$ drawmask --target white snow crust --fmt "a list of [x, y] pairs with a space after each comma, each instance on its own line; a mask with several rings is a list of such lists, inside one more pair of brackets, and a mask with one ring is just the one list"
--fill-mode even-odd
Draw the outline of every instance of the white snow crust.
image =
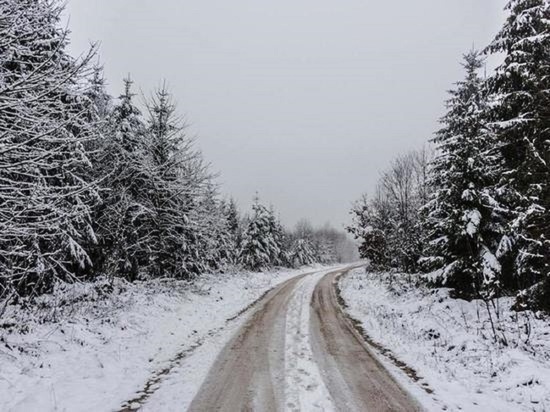
[[[490, 309], [496, 337], [484, 301], [468, 301], [449, 298], [449, 289], [429, 289], [421, 285], [415, 277], [407, 275], [365, 273], [364, 269], [359, 269], [340, 280], [341, 293], [351, 316], [358, 320], [371, 339], [391, 351], [395, 357], [414, 369], [421, 378], [416, 383], [404, 373], [385, 355], [378, 350], [379, 356], [396, 378], [416, 396], [428, 410], [469, 411], [550, 411], [550, 319], [529, 311], [518, 313], [511, 310], [513, 298], [499, 298]], [[430, 394], [421, 387], [429, 388], [435, 392]]]
[[[242, 322], [241, 312], [268, 290], [285, 280], [311, 270], [311, 268], [292, 271], [205, 275], [193, 283], [170, 280], [158, 280], [131, 284], [117, 279], [70, 285], [60, 285], [53, 294], [38, 298], [39, 310], [12, 305], [0, 320], [0, 411], [28, 412], [39, 411], [100, 411], [119, 410], [124, 406], [139, 407], [144, 385], [152, 378], [160, 377], [149, 389], [152, 393], [143, 403], [154, 405], [150, 410], [169, 410], [169, 404], [176, 410], [182, 410], [182, 404], [191, 401], [219, 351]], [[178, 404], [171, 403], [176, 394]]]

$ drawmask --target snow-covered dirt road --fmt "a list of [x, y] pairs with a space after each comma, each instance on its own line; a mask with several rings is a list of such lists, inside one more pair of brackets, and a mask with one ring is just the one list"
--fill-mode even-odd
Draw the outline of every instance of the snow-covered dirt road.
[[414, 399], [395, 381], [370, 352], [339, 306], [334, 284], [336, 278], [348, 268], [330, 272], [320, 272], [298, 276], [287, 281], [274, 289], [259, 303], [256, 310], [237, 332], [221, 352], [190, 406], [189, 411], [316, 411], [413, 411], [421, 409]]

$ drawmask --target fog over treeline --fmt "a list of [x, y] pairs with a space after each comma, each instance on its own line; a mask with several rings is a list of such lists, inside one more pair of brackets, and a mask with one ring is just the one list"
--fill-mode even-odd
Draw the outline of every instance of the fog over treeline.
[[242, 209], [247, 209], [257, 189], [266, 203], [276, 205], [284, 225], [293, 226], [304, 216], [320, 227], [327, 222], [338, 228], [350, 222], [348, 211], [351, 200], [375, 189], [378, 176], [395, 155], [422, 146], [437, 128], [437, 119], [442, 115], [445, 92], [461, 75], [459, 63], [461, 54], [474, 45], [481, 47], [491, 40], [504, 18], [504, 0], [435, 0], [384, 2], [353, 0], [344, 4], [327, 0], [260, 2], [243, 1], [185, 2], [170, 0], [134, 2], [130, 8], [126, 0], [70, 0], [66, 12], [71, 32], [71, 54], [83, 53], [90, 41], [101, 41], [101, 56], [110, 93], [116, 96], [123, 86], [122, 79], [130, 72], [138, 87], [146, 91], [155, 89], [165, 78], [189, 124], [188, 134], [200, 136], [197, 143], [220, 176], [221, 192], [234, 198]]

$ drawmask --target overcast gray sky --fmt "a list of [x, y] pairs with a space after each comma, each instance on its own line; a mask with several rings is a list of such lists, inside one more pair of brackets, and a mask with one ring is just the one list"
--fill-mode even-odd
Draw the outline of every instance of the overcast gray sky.
[[166, 79], [206, 158], [221, 175], [222, 192], [234, 197], [246, 209], [257, 189], [265, 202], [274, 204], [285, 224], [292, 225], [303, 216], [317, 224], [329, 222], [338, 227], [347, 221], [350, 203], [362, 193], [372, 191], [380, 172], [396, 154], [422, 146], [437, 127], [437, 119], [442, 113], [446, 90], [462, 76], [459, 62], [462, 54], [474, 45], [484, 47], [503, 23], [505, 0], [343, 0], [68, 0], [73, 53], [83, 52], [90, 41], [100, 41], [102, 58], [111, 93], [119, 95], [121, 80], [128, 72], [144, 91], [149, 91]]

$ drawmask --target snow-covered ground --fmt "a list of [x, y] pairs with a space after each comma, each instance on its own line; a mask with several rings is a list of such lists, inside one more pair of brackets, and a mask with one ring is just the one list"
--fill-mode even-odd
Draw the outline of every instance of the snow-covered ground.
[[150, 401], [157, 407], [162, 407], [162, 397], [155, 391], [169, 391], [175, 384], [180, 395], [191, 400], [219, 351], [242, 322], [247, 307], [278, 283], [313, 269], [308, 268], [297, 271], [206, 275], [192, 284], [175, 281], [153, 281], [131, 284], [118, 280], [111, 282], [105, 279], [93, 283], [61, 286], [53, 294], [39, 298], [39, 310], [10, 306], [0, 321], [0, 411], [91, 411], [130, 410]]
[[[479, 301], [468, 302], [449, 298], [447, 289], [429, 289], [417, 283], [407, 275], [375, 274], [359, 269], [342, 278], [339, 283], [341, 295], [351, 316], [358, 321], [374, 344], [379, 346], [376, 351], [392, 373], [424, 403], [428, 410], [477, 411], [550, 411], [550, 320], [532, 312], [517, 313], [510, 310], [512, 299], [502, 298], [491, 310], [492, 323], [484, 303]], [[415, 376], [406, 366], [415, 370], [418, 376], [416, 382], [408, 376]], [[397, 367], [399, 361], [406, 363]]]

